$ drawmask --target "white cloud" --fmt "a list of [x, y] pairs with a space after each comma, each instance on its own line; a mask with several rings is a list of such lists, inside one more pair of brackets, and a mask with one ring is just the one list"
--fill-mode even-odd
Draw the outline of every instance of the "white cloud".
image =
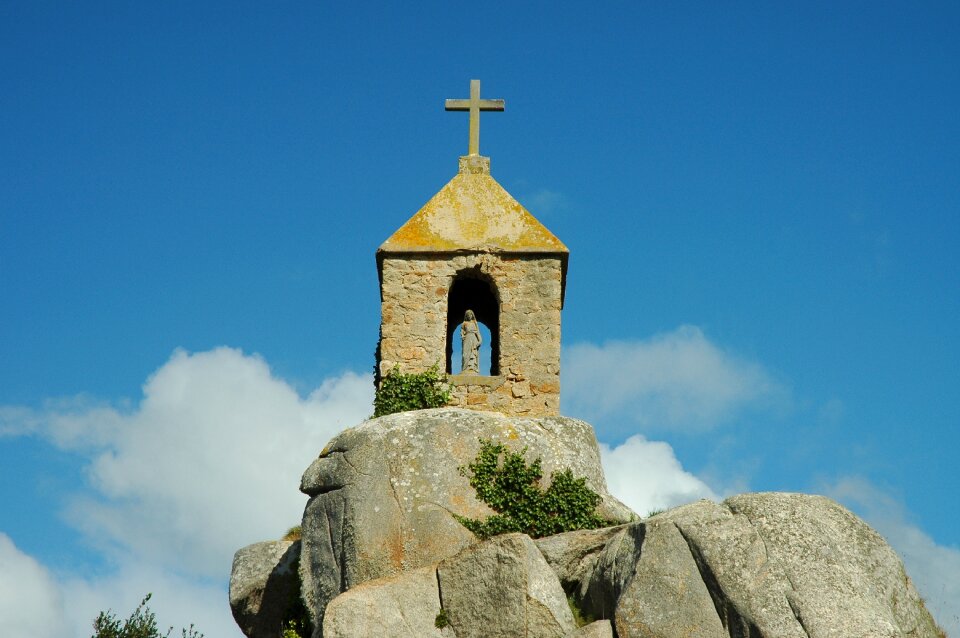
[[948, 635], [960, 636], [960, 548], [941, 545], [909, 520], [909, 515], [902, 503], [861, 477], [847, 477], [826, 488], [827, 494], [855, 510], [883, 535], [903, 559], [906, 571], [925, 600], [928, 608]]
[[649, 441], [640, 434], [629, 437], [623, 444], [613, 448], [605, 444], [600, 444], [601, 458], [609, 492], [643, 517], [651, 511], [665, 509], [703, 498], [717, 500], [716, 495], [705, 483], [682, 468], [670, 445], [664, 442]]
[[84, 406], [67, 412], [61, 404], [57, 411], [46, 415], [46, 432], [59, 446], [92, 451], [87, 474], [94, 493], [75, 498], [68, 511], [69, 519], [99, 545], [114, 547], [203, 578], [223, 576], [236, 549], [255, 541], [277, 537], [299, 520], [306, 497], [298, 492], [300, 474], [335, 433], [362, 420], [370, 411], [373, 387], [369, 378], [349, 373], [326, 381], [304, 400], [283, 380], [275, 378], [263, 360], [226, 347], [194, 354], [179, 351], [144, 384], [142, 402], [126, 415], [112, 408]]
[[[199, 353], [178, 352], [146, 381], [140, 403], [120, 409], [83, 399], [49, 402], [41, 411], [7, 407], [0, 410], [0, 431], [9, 435], [33, 433], [86, 458], [87, 489], [70, 498], [66, 516], [116, 570], [102, 577], [58, 575], [65, 590], [71, 624], [82, 622], [81, 634], [101, 609], [112, 608], [121, 616], [128, 615], [147, 591], [156, 593], [151, 605], [161, 622], [183, 626], [193, 622], [209, 636], [225, 635], [224, 625], [234, 631], [225, 589], [234, 552], [249, 543], [279, 537], [300, 519], [307, 498], [298, 491], [300, 476], [331, 437], [342, 429], [360, 422], [372, 412], [373, 387], [370, 376], [348, 372], [325, 381], [304, 399], [286, 382], [273, 376], [264, 360], [227, 347]], [[16, 589], [4, 602], [23, 605], [22, 594]]]
[[782, 406], [788, 402], [788, 392], [759, 364], [725, 351], [709, 341], [700, 329], [694, 326], [682, 326], [673, 331], [637, 341], [611, 341], [600, 346], [586, 343], [573, 345], [564, 351], [563, 378], [565, 412], [589, 419], [616, 417], [631, 421], [630, 430], [636, 425], [652, 428], [693, 431], [706, 430], [732, 418], [744, 410]]
[[35, 560], [19, 550], [8, 536], [0, 532], [0, 636], [7, 638], [62, 638], [66, 633], [62, 594], [48, 571]]

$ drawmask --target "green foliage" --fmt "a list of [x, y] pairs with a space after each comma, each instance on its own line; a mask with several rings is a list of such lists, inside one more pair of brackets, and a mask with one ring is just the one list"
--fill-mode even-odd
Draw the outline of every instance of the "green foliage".
[[[153, 595], [148, 593], [127, 620], [121, 621], [110, 610], [100, 613], [93, 623], [94, 634], [91, 638], [168, 638], [173, 629], [169, 628], [165, 634], [161, 634], [157, 627], [155, 615], [146, 604]], [[181, 638], [203, 638], [203, 634], [196, 631], [192, 625], [187, 629], [181, 629]]]
[[376, 392], [374, 403], [374, 418], [399, 412], [445, 406], [450, 400], [450, 393], [444, 386], [437, 363], [425, 372], [408, 374], [400, 372], [399, 366], [395, 366], [384, 378]]
[[287, 541], [296, 541], [301, 540], [302, 536], [301, 525], [297, 525], [290, 528], [280, 540]]
[[304, 638], [310, 634], [301, 634], [292, 624], [288, 623], [289, 624], [285, 625], [280, 638]]
[[593, 615], [583, 611], [576, 602], [573, 596], [568, 595], [567, 598], [568, 605], [572, 614], [577, 627], [582, 627], [595, 621], [596, 619]]
[[312, 635], [312, 623], [311, 623], [305, 607], [298, 597], [298, 601], [287, 610], [283, 624], [282, 638], [307, 638]]
[[441, 609], [441, 611], [437, 615], [435, 619], [435, 628], [442, 629], [449, 625], [449, 619], [447, 613], [445, 609]]
[[457, 516], [458, 521], [479, 537], [484, 538], [510, 532], [522, 532], [536, 538], [574, 530], [604, 527], [615, 523], [599, 517], [595, 512], [602, 499], [587, 486], [584, 477], [574, 477], [569, 469], [552, 473], [550, 486], [545, 490], [539, 485], [543, 475], [540, 458], [527, 465], [525, 458], [526, 448], [518, 452], [512, 452], [503, 444], [480, 438], [481, 449], [474, 461], [459, 469], [461, 474], [469, 478], [470, 484], [476, 491], [478, 498], [498, 513], [479, 521]]

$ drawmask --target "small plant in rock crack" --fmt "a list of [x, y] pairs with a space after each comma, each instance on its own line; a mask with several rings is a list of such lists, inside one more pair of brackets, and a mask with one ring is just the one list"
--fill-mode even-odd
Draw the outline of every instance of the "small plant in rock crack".
[[445, 609], [441, 609], [437, 615], [435, 619], [435, 628], [442, 629], [449, 625], [449, 619], [447, 613]]

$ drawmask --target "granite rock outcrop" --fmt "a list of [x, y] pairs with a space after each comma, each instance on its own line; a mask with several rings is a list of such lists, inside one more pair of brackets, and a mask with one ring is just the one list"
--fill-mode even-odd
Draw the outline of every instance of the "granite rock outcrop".
[[[592, 427], [581, 421], [559, 417], [525, 418], [447, 408], [403, 413], [370, 420], [335, 437], [303, 475], [301, 490], [311, 496], [303, 516], [299, 566], [303, 601], [316, 627], [312, 638], [347, 638], [364, 635], [463, 638], [474, 636], [665, 638], [943, 638], [894, 552], [872, 528], [836, 502], [820, 496], [783, 493], [743, 494], [719, 503], [699, 501], [641, 520], [607, 492]], [[475, 459], [481, 437], [503, 442], [513, 449], [527, 448], [527, 459], [542, 458], [544, 475], [569, 467], [603, 497], [601, 514], [624, 523], [603, 529], [574, 531], [534, 540], [520, 533], [480, 541], [456, 521], [455, 515], [477, 518], [492, 513], [477, 497], [458, 468]], [[238, 623], [249, 638], [279, 638], [277, 606], [290, 581], [294, 544], [262, 543], [238, 551], [231, 580], [231, 603]], [[575, 627], [568, 603], [581, 611], [584, 627]]]
[[327, 603], [340, 593], [366, 581], [437, 563], [476, 542], [476, 538], [453, 515], [478, 518], [494, 513], [474, 495], [474, 491], [458, 469], [473, 460], [479, 451], [481, 438], [504, 442], [514, 449], [526, 448], [528, 459], [541, 458], [546, 478], [554, 471], [569, 468], [603, 498], [599, 513], [608, 519], [625, 520], [636, 515], [608, 494], [600, 462], [599, 451], [592, 428], [586, 422], [562, 417], [524, 418], [452, 408], [442, 408], [395, 414], [367, 421], [336, 436], [304, 474], [300, 489], [311, 497], [304, 511], [301, 572], [308, 609], [312, 609], [315, 624], [320, 625]]

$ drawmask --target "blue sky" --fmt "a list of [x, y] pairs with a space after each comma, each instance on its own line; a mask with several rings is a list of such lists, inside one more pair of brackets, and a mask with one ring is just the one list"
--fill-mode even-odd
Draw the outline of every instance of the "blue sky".
[[[108, 605], [126, 614], [148, 590], [163, 624], [197, 623], [209, 636], [233, 635], [224, 593], [231, 553], [242, 544], [279, 536], [300, 514], [299, 475], [330, 435], [369, 414], [369, 379], [380, 316], [374, 250], [452, 176], [467, 142], [466, 114], [443, 112], [443, 99], [466, 97], [470, 78], [481, 78], [484, 97], [505, 98], [507, 111], [482, 116], [481, 153], [491, 156], [493, 176], [571, 249], [563, 329], [563, 412], [591, 420], [607, 450], [608, 476], [638, 509], [742, 491], [787, 490], [829, 494], [867, 518], [895, 545], [943, 626], [960, 632], [960, 536], [957, 507], [960, 386], [960, 8], [954, 3], [606, 3], [367, 3], [95, 3], [5, 2], [0, 6], [0, 558], [24, 595], [8, 599], [6, 635], [87, 635], [87, 622]], [[36, 626], [16, 625], [14, 610], [32, 612]]]

